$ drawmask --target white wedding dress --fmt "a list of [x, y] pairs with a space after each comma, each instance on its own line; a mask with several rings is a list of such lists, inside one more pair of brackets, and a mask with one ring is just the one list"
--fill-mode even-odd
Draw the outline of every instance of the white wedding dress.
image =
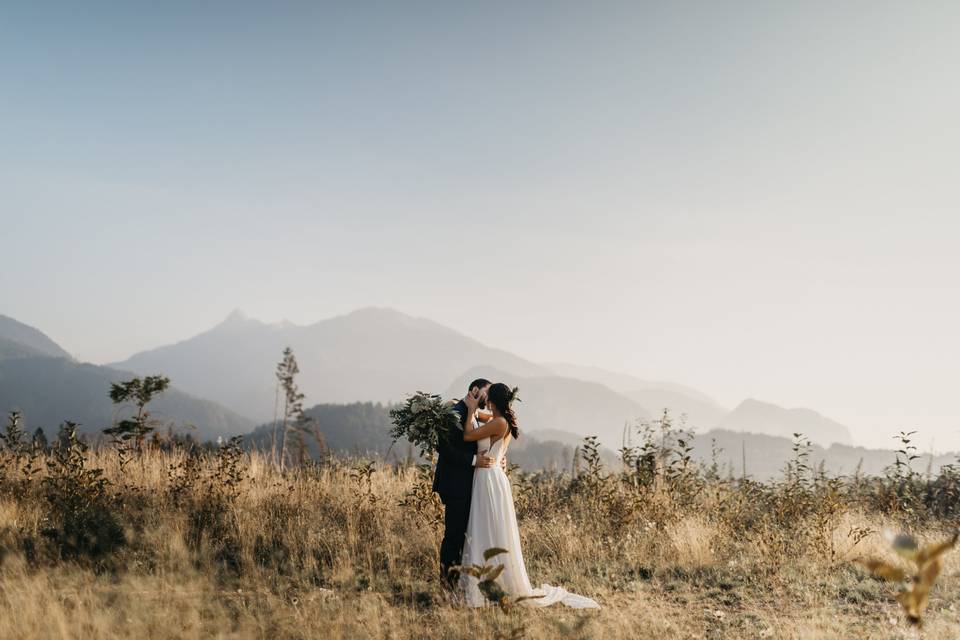
[[[490, 468], [477, 468], [474, 474], [471, 503], [462, 564], [482, 566], [488, 562], [484, 560], [484, 552], [491, 548], [502, 548], [508, 551], [489, 560], [490, 565], [504, 565], [504, 569], [496, 581], [512, 600], [521, 597], [535, 597], [522, 603], [533, 606], [549, 606], [559, 602], [573, 608], [600, 608], [599, 604], [590, 598], [571, 593], [562, 588], [544, 584], [538, 589], [532, 589], [525, 567], [520, 544], [520, 538], [510, 482], [499, 463], [506, 451], [509, 436], [495, 442], [491, 448], [489, 438], [477, 442], [479, 452], [489, 449], [487, 455], [496, 459], [496, 464]], [[467, 604], [472, 607], [480, 607], [489, 603], [478, 587], [478, 579], [463, 573], [460, 578]]]

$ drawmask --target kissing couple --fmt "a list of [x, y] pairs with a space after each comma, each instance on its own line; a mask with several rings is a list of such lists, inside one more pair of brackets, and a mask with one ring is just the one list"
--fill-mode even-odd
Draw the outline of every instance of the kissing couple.
[[507, 451], [511, 443], [519, 438], [519, 429], [512, 405], [517, 391], [502, 383], [493, 384], [482, 377], [470, 383], [466, 396], [452, 407], [460, 417], [460, 429], [440, 438], [433, 490], [439, 494], [445, 510], [444, 517], [445, 530], [440, 550], [441, 579], [451, 588], [463, 590], [467, 604], [474, 608], [487, 604], [475, 577], [456, 571], [455, 566], [485, 565], [484, 552], [492, 548], [506, 549], [507, 553], [496, 556], [489, 561], [504, 568], [495, 581], [512, 600], [524, 598], [523, 603], [535, 606], [548, 606], [559, 602], [573, 608], [601, 608], [594, 600], [545, 584], [538, 589], [532, 588], [522, 556], [519, 531], [510, 482], [505, 472]]

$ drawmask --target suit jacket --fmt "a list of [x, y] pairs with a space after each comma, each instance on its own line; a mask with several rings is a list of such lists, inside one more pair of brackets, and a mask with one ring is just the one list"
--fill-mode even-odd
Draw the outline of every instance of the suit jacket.
[[[438, 457], [433, 485], [433, 491], [440, 494], [441, 498], [469, 499], [471, 495], [474, 470], [473, 461], [477, 451], [477, 442], [464, 442], [461, 431], [456, 431], [440, 439], [438, 450]], [[465, 403], [461, 400], [453, 408], [460, 416], [461, 429], [465, 427], [467, 411]]]

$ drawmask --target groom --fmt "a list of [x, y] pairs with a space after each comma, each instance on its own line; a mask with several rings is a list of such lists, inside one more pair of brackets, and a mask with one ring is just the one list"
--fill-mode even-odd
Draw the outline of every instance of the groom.
[[[439, 495], [444, 507], [444, 523], [445, 529], [440, 549], [440, 568], [442, 581], [450, 587], [455, 587], [459, 577], [455, 571], [451, 573], [450, 568], [461, 563], [470, 508], [474, 467], [487, 468], [493, 466], [494, 460], [477, 450], [477, 442], [464, 442], [461, 430], [440, 439], [433, 489]], [[468, 394], [474, 406], [485, 407], [487, 391], [491, 384], [488, 380], [481, 378], [469, 383]], [[460, 415], [460, 430], [468, 428], [466, 421], [469, 412], [465, 401], [461, 400], [452, 407]], [[469, 427], [476, 428], [476, 417]]]

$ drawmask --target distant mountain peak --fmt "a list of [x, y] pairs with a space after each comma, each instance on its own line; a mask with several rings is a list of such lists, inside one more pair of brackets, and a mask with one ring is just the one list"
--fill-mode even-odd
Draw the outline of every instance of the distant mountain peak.
[[345, 318], [374, 320], [395, 322], [398, 321], [410, 323], [411, 322], [428, 322], [431, 324], [437, 324], [432, 321], [426, 319], [413, 316], [390, 307], [369, 306], [358, 308], [339, 317]]
[[706, 405], [712, 405], [716, 411], [726, 411], [714, 399], [700, 391], [688, 386], [666, 381], [641, 379], [633, 375], [609, 370], [594, 366], [588, 366], [562, 362], [549, 362], [541, 365], [558, 375], [592, 381], [600, 383], [620, 393], [627, 394], [657, 391], [681, 394]]
[[222, 323], [222, 324], [242, 322], [249, 320], [249, 316], [240, 308], [234, 308], [228, 315]]
[[[117, 411], [107, 395], [111, 384], [130, 378], [133, 373], [90, 364], [84, 364], [65, 358], [28, 357], [0, 359], [0, 414], [17, 409], [23, 412], [26, 426], [31, 430], [41, 426], [48, 434], [65, 418], [82, 424], [81, 432], [96, 438], [100, 429], [110, 425], [117, 417]], [[167, 425], [192, 432], [202, 440], [243, 434], [254, 427], [254, 422], [222, 406], [186, 394], [171, 387], [151, 404], [151, 417]]]
[[428, 319], [415, 317], [391, 308], [368, 307], [306, 325], [267, 324], [236, 311], [215, 328], [176, 343], [141, 352], [113, 367], [145, 374], [161, 371], [183, 389], [197, 396], [209, 398], [261, 421], [273, 415], [276, 393], [275, 367], [285, 347], [293, 348], [301, 370], [298, 383], [310, 402], [392, 401], [418, 390], [442, 390], [456, 375], [472, 366], [488, 362], [502, 369], [524, 375], [544, 375], [546, 370], [513, 354], [490, 347]]
[[414, 316], [390, 307], [367, 306], [359, 308], [343, 315], [319, 321], [317, 324], [345, 322], [355, 326], [376, 327], [385, 326], [400, 327], [442, 332], [446, 334], [466, 338], [463, 334], [449, 327], [427, 318]]
[[831, 420], [816, 411], [812, 409], [800, 407], [793, 408], [781, 406], [754, 398], [747, 398], [738, 405], [734, 411], [743, 410], [747, 410], [777, 412], [785, 412], [797, 415], [806, 415], [826, 420]]
[[358, 308], [344, 315], [348, 317], [365, 316], [363, 315], [374, 316], [394, 317], [399, 316], [412, 317], [397, 310], [390, 307], [378, 306], [367, 306]]
[[253, 327], [265, 326], [265, 323], [257, 319], [250, 317], [246, 312], [239, 308], [236, 308], [228, 314], [224, 320], [214, 327], [214, 330], [233, 329], [243, 329]]
[[793, 433], [800, 433], [812, 441], [825, 447], [835, 443], [848, 445], [853, 442], [849, 429], [844, 425], [828, 418], [813, 410], [805, 408], [786, 408], [750, 397], [741, 403], [717, 425], [718, 428], [792, 438]]
[[8, 345], [18, 345], [35, 355], [58, 358], [72, 359], [71, 355], [41, 331], [6, 315], [0, 314], [0, 338]]

